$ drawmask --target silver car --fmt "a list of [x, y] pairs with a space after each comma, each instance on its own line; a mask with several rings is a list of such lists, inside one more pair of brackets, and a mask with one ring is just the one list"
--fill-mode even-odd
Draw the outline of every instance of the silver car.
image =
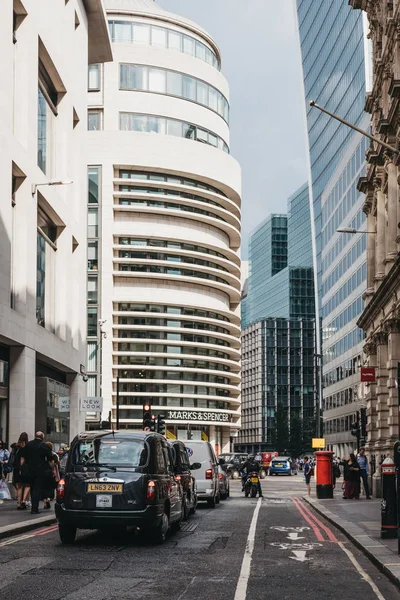
[[225, 500], [230, 496], [229, 478], [226, 473], [219, 464], [218, 471], [219, 486], [220, 496], [221, 500]]

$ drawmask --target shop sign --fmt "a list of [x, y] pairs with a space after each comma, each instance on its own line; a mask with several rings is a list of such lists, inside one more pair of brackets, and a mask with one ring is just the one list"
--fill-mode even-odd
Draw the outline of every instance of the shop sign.
[[61, 397], [61, 395], [58, 399], [58, 408], [59, 412], [69, 412], [70, 410], [70, 397]]
[[376, 381], [375, 372], [375, 368], [373, 367], [361, 367], [361, 382], [374, 382]]
[[325, 448], [325, 438], [312, 438], [312, 448]]
[[190, 421], [201, 421], [216, 422], [225, 423], [230, 422], [230, 415], [226, 413], [214, 412], [191, 411], [183, 410], [169, 410], [167, 416], [167, 420]]
[[81, 397], [81, 412], [101, 412], [103, 407], [103, 398], [101, 397]]

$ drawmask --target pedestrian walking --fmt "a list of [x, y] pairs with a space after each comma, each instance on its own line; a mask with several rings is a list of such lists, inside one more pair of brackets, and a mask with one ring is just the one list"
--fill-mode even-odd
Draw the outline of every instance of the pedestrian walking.
[[60, 479], [59, 470], [58, 463], [59, 465], [59, 458], [57, 454], [53, 451], [53, 446], [52, 442], [48, 441], [44, 443], [50, 448], [52, 454], [53, 462], [52, 468], [49, 463], [44, 480], [42, 494], [42, 499], [44, 503], [44, 509], [51, 509], [51, 501], [54, 500], [54, 495], [57, 484]]
[[344, 474], [345, 484], [343, 499], [359, 499], [359, 490], [360, 468], [357, 461], [355, 454], [351, 453], [348, 460], [345, 463], [345, 470]]
[[311, 496], [311, 483], [312, 469], [311, 465], [307, 456], [305, 456], [304, 459], [304, 472], [305, 480], [308, 492], [308, 496]]
[[53, 468], [53, 458], [51, 449], [44, 442], [44, 436], [43, 432], [39, 431], [35, 434], [35, 439], [29, 442], [22, 450], [21, 464], [28, 466], [32, 478], [31, 485], [31, 501], [32, 503], [31, 514], [39, 514], [39, 502], [42, 496], [42, 490], [44, 489], [46, 474], [48, 473], [49, 467]]
[[23, 454], [23, 450], [26, 446], [29, 440], [26, 432], [22, 432], [19, 437], [18, 441], [14, 446], [10, 459], [13, 463], [13, 484], [17, 491], [17, 510], [23, 510], [27, 508], [27, 503], [29, 499], [31, 479], [27, 465], [21, 465], [21, 459]]
[[365, 448], [361, 447], [358, 454], [357, 461], [360, 468], [360, 479], [362, 480], [364, 489], [366, 495], [366, 499], [371, 499], [368, 481], [368, 475], [369, 471], [368, 460], [365, 454]]
[[0, 441], [0, 461], [1, 475], [1, 479], [6, 479], [6, 476], [9, 471], [7, 467], [9, 458], [10, 457], [10, 453], [7, 449], [5, 444], [1, 439]]

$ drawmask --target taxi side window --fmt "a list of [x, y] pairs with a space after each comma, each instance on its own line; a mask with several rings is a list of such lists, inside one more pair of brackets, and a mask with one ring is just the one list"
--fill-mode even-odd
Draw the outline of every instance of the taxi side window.
[[155, 454], [156, 454], [155, 458], [156, 470], [157, 474], [166, 474], [167, 472], [167, 463], [162, 445], [160, 440], [157, 440], [155, 444]]

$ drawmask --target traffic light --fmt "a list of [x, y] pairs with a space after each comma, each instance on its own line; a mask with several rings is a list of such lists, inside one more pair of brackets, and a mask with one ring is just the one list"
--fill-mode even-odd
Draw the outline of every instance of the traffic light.
[[162, 415], [158, 415], [157, 420], [157, 432], [161, 434], [161, 435], [165, 435], [166, 431], [165, 415], [161, 414]]
[[360, 437], [360, 432], [359, 419], [351, 424], [351, 435], [352, 435], [358, 438]]
[[143, 405], [143, 415], [142, 426], [144, 431], [151, 431], [152, 422], [151, 405], [147, 403]]
[[363, 407], [360, 409], [361, 423], [361, 437], [365, 438], [366, 440], [367, 436], [367, 418], [366, 409], [367, 408]]
[[150, 430], [151, 432], [155, 432], [157, 428], [157, 419], [155, 415], [152, 415]]

